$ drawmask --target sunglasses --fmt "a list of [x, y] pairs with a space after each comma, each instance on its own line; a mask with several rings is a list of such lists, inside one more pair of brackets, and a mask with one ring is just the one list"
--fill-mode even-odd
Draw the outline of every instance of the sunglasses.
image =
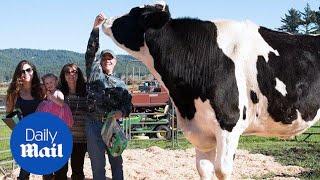
[[67, 71], [66, 74], [78, 74], [78, 71], [76, 70], [70, 70], [72, 71]]
[[24, 70], [19, 71], [22, 73], [20, 74], [23, 74], [29, 73], [30, 74], [33, 70], [30, 68], [28, 68]]

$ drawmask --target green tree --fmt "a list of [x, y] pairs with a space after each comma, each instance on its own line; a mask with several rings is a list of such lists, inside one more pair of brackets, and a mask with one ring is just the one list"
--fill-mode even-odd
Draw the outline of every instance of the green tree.
[[319, 5], [319, 10], [315, 12], [315, 23], [316, 27], [314, 33], [320, 34], [320, 7]]
[[280, 28], [278, 28], [279, 30], [296, 34], [299, 32], [299, 29], [298, 29], [302, 22], [301, 17], [301, 16], [300, 12], [293, 8], [291, 8], [288, 12], [288, 14], [285, 14], [285, 17], [280, 19], [283, 24]]
[[306, 7], [304, 8], [304, 12], [300, 12], [302, 16], [302, 31], [304, 34], [308, 34], [312, 33], [316, 31], [316, 22], [315, 24], [316, 18], [316, 12], [312, 10], [311, 9], [309, 4], [307, 3]]

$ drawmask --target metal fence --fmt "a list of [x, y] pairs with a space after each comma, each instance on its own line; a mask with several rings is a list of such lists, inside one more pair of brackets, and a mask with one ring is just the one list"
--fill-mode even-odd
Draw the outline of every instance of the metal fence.
[[15, 163], [12, 157], [12, 155], [10, 149], [10, 139], [11, 131], [9, 127], [2, 121], [2, 119], [5, 115], [5, 97], [4, 95], [0, 95], [0, 119], [1, 117], [0, 124], [0, 178], [2, 174], [3, 175], [6, 175], [13, 171], [15, 167]]
[[[8, 128], [6, 124], [1, 120], [1, 121], [0, 122], [0, 178], [1, 176], [1, 175], [5, 175], [8, 174], [13, 171], [15, 167], [15, 163], [12, 157], [12, 155], [10, 149], [10, 138], [11, 132], [10, 128]], [[1, 119], [4, 115], [4, 111], [0, 111], [0, 113]]]
[[[302, 141], [305, 141], [311, 137], [311, 136], [316, 135], [320, 135], [320, 122], [318, 122], [318, 125], [316, 125], [312, 126], [309, 130], [303, 133], [304, 136], [305, 134], [305, 137], [302, 137]], [[295, 139], [298, 140], [298, 138], [296, 135]], [[313, 131], [310, 130], [313, 129]]]

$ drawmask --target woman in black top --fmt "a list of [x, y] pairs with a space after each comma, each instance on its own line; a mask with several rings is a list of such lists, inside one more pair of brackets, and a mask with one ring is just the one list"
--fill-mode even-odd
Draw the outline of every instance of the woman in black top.
[[[14, 111], [15, 108], [19, 108], [22, 112], [23, 117], [27, 116], [35, 111], [38, 105], [42, 100], [43, 96], [40, 85], [40, 80], [36, 68], [33, 64], [26, 60], [21, 60], [16, 68], [11, 82], [7, 91], [6, 104], [6, 113], [10, 113]], [[29, 178], [30, 173], [21, 168], [18, 179], [24, 180]]]
[[[60, 81], [59, 88], [65, 96], [65, 103], [67, 103], [71, 109], [74, 121], [73, 127], [71, 129], [73, 136], [73, 150], [71, 156], [71, 163], [72, 173], [71, 178], [74, 180], [81, 180], [85, 179], [83, 169], [85, 154], [87, 150], [87, 146], [85, 132], [85, 122], [87, 110], [86, 86], [83, 74], [79, 67], [75, 64], [66, 64], [62, 69], [60, 75]], [[64, 177], [66, 177], [67, 172], [69, 168], [66, 166], [60, 170]]]

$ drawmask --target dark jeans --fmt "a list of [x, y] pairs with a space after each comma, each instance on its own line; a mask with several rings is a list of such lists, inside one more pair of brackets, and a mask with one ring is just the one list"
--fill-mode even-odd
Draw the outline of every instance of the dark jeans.
[[60, 180], [67, 180], [68, 165], [68, 161], [63, 167], [54, 173], [55, 175], [55, 179]]
[[87, 150], [87, 144], [85, 143], [73, 143], [73, 150], [71, 156], [71, 162], [72, 174], [71, 176], [72, 180], [82, 180], [85, 178], [83, 170], [85, 155], [85, 154]]
[[20, 172], [18, 178], [17, 179], [21, 180], [25, 180], [29, 179], [30, 173], [25, 170], [21, 168], [20, 167]]
[[67, 180], [67, 179], [68, 163], [68, 161], [62, 168], [52, 174], [48, 174], [43, 176], [43, 179], [46, 180], [51, 180], [54, 176], [55, 178], [55, 180]]
[[[87, 144], [85, 143], [74, 143], [73, 146], [73, 148], [71, 156], [71, 162], [72, 174], [71, 176], [72, 180], [82, 180], [85, 178], [84, 174], [83, 169], [85, 154], [87, 150]], [[52, 180], [50, 179], [54, 176], [56, 180], [67, 180], [68, 164], [67, 162], [62, 168], [52, 174], [44, 175], [44, 180]]]
[[[89, 155], [91, 163], [93, 175], [93, 179], [95, 180], [99, 180], [106, 179], [105, 170], [106, 161], [105, 154], [106, 150], [106, 146], [103, 140], [102, 141], [101, 131], [103, 124], [101, 121], [89, 120], [86, 123], [87, 148]], [[110, 165], [111, 165], [112, 177], [113, 180], [123, 180], [123, 161], [121, 156], [115, 157], [112, 156], [108, 154], [108, 157]]]

